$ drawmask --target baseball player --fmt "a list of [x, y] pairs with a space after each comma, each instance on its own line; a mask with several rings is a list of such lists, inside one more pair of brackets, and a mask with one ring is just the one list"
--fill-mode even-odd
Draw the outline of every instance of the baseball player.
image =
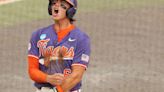
[[28, 72], [31, 79], [35, 82], [34, 84], [37, 89], [37, 91], [35, 92], [81, 92], [81, 90], [82, 82], [81, 84], [82, 77], [85, 71], [88, 66], [90, 53], [90, 41], [88, 36], [74, 25], [73, 23], [74, 21], [73, 16], [75, 15], [77, 8], [77, 1], [75, 0], [49, 0], [48, 11], [49, 15], [51, 16], [54, 21], [54, 24], [36, 31], [32, 34], [28, 49]]

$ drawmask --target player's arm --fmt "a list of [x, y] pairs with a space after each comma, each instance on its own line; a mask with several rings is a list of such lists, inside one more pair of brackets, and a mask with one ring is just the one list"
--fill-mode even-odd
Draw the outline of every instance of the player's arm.
[[37, 58], [30, 56], [28, 56], [28, 71], [30, 78], [36, 82], [40, 82], [38, 83], [43, 82], [41, 83], [46, 82], [46, 80], [47, 74], [39, 70], [39, 63]]
[[28, 73], [31, 79], [36, 82], [41, 83], [46, 83], [48, 82], [55, 85], [56, 84], [58, 84], [56, 80], [58, 80], [62, 79], [63, 76], [61, 76], [57, 74], [52, 75], [48, 75], [39, 69], [39, 56], [38, 58], [39, 54], [39, 51], [37, 45], [37, 32], [34, 32], [32, 35], [29, 45], [28, 52]]
[[85, 37], [79, 41], [76, 49], [75, 54], [73, 61], [72, 67], [71, 71], [72, 69], [72, 73], [68, 76], [66, 77], [61, 86], [63, 88], [64, 92], [66, 92], [70, 90], [78, 84], [82, 79], [84, 72], [85, 72], [89, 62], [90, 48], [90, 42], [88, 38], [89, 37]]
[[85, 71], [85, 67], [80, 66], [78, 65], [74, 65], [76, 66], [72, 66], [72, 72], [69, 76], [65, 77], [65, 79], [62, 84], [61, 87], [62, 88], [64, 92], [66, 92], [73, 88], [76, 84], [80, 82], [82, 78]]
[[[28, 66], [29, 64], [28, 71], [29, 75], [32, 80], [39, 83], [47, 83], [47, 82], [52, 84], [53, 85], [60, 85], [62, 80], [64, 79], [64, 76], [61, 74], [57, 74], [49, 75], [45, 73], [40, 70], [39, 69], [39, 62], [37, 58], [30, 56], [28, 56]], [[59, 80], [61, 81], [56, 81]]]

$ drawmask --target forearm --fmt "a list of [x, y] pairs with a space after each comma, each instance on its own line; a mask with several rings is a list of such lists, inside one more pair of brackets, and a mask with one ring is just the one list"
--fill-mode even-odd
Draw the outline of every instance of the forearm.
[[81, 76], [77, 74], [72, 74], [74, 73], [71, 74], [65, 78], [65, 79], [61, 86], [64, 92], [66, 92], [73, 88], [75, 85], [81, 81]]
[[72, 66], [72, 73], [70, 75], [66, 76], [61, 86], [61, 88], [62, 88], [64, 92], [67, 92], [77, 85], [81, 80], [83, 75], [85, 71], [85, 68], [80, 66]]

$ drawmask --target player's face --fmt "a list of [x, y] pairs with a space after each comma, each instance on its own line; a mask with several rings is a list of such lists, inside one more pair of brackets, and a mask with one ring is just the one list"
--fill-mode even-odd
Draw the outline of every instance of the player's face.
[[54, 0], [54, 2], [52, 8], [52, 15], [53, 19], [58, 21], [62, 19], [67, 18], [66, 16], [66, 12], [70, 7], [70, 6], [66, 1], [62, 0]]

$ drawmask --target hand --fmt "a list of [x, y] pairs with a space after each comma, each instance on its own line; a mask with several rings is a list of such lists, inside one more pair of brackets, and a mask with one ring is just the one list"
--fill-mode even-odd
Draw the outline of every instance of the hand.
[[64, 75], [60, 73], [56, 73], [52, 75], [48, 75], [47, 78], [47, 82], [55, 86], [60, 85], [61, 85], [64, 79]]

